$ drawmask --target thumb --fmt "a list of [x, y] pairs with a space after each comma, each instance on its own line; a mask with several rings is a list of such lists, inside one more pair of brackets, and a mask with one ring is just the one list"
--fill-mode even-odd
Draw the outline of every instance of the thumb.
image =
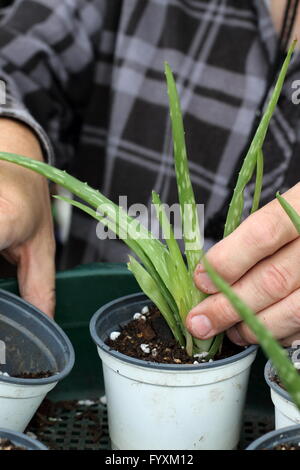
[[29, 242], [20, 247], [18, 267], [18, 274], [19, 288], [21, 296], [51, 318], [54, 318], [55, 304], [55, 273], [54, 248], [45, 245], [39, 246], [37, 243]]
[[241, 321], [239, 316], [231, 306], [231, 304], [223, 294], [217, 293], [206, 298], [189, 312], [186, 321], [186, 325], [191, 334], [197, 338], [202, 339], [208, 339], [226, 330]]

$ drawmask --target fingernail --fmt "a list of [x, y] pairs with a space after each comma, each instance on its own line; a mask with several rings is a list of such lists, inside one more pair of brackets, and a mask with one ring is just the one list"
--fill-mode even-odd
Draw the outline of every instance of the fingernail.
[[192, 333], [192, 335], [198, 338], [203, 338], [207, 336], [208, 335], [213, 333], [213, 330], [212, 325], [210, 320], [207, 316], [203, 315], [195, 315], [190, 321], [190, 329]]
[[211, 280], [206, 272], [197, 271], [196, 269], [196, 273], [197, 281], [202, 291], [203, 290], [205, 292], [212, 292], [216, 291], [216, 287], [215, 286]]
[[195, 270], [195, 274], [197, 274], [204, 273], [205, 271], [205, 269], [202, 263], [200, 263], [196, 266]]

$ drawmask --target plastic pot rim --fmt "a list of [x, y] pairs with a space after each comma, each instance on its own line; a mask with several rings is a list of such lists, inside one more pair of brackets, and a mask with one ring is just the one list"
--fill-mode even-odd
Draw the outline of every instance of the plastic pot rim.
[[257, 448], [266, 441], [271, 440], [274, 438], [278, 437], [278, 443], [284, 443], [289, 442], [285, 439], [291, 439], [292, 441], [293, 437], [289, 438], [289, 436], [284, 437], [283, 435], [281, 439], [280, 440], [280, 435], [291, 432], [292, 431], [298, 431], [299, 436], [300, 434], [300, 424], [298, 425], [294, 425], [274, 430], [266, 434], [265, 434], [251, 443], [245, 450], [261, 450]]
[[98, 335], [97, 330], [97, 322], [100, 316], [105, 314], [107, 309], [121, 302], [124, 303], [128, 303], [133, 300], [144, 300], [147, 305], [154, 304], [143, 292], [136, 293], [120, 297], [104, 305], [99, 309], [96, 312], [91, 319], [90, 324], [90, 333], [93, 340], [98, 347], [105, 352], [119, 360], [133, 365], [150, 369], [181, 372], [192, 371], [197, 371], [205, 369], [211, 369], [217, 367], [224, 366], [242, 359], [255, 351], [258, 347], [258, 345], [251, 345], [239, 353], [227, 358], [218, 360], [211, 362], [202, 363], [198, 365], [192, 364], [183, 365], [158, 363], [150, 361], [146, 361], [128, 356], [110, 348]]
[[282, 397], [292, 403], [294, 403], [293, 402], [288, 392], [284, 389], [272, 379], [275, 375], [275, 371], [272, 364], [271, 360], [269, 360], [266, 364], [264, 370], [264, 374], [265, 380], [271, 389], [277, 393]]
[[49, 377], [32, 379], [31, 377], [27, 379], [23, 378], [9, 377], [0, 375], [0, 382], [18, 385], [39, 386], [58, 382], [65, 378], [71, 371], [75, 362], [75, 356], [74, 349], [71, 342], [68, 337], [61, 328], [56, 323], [40, 310], [25, 300], [10, 292], [0, 289], [0, 296], [6, 300], [14, 303], [26, 310], [27, 313], [33, 315], [43, 328], [44, 326], [56, 334], [56, 336], [64, 342], [66, 353], [68, 350], [69, 358], [64, 368], [59, 372]]
[[23, 447], [27, 448], [31, 443], [31, 447], [35, 448], [37, 449], [33, 449], [31, 448], [25, 450], [48, 450], [48, 448], [43, 444], [39, 441], [30, 437], [25, 434], [18, 432], [9, 430], [4, 428], [0, 428], [0, 439], [2, 438], [10, 440], [14, 445]]

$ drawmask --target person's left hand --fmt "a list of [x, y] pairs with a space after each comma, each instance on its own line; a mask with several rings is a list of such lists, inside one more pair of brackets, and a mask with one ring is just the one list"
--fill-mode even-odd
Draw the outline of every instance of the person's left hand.
[[[235, 292], [256, 312], [258, 317], [262, 322], [284, 346], [290, 346], [294, 340], [300, 340], [300, 238], [296, 230], [277, 200], [271, 202], [247, 218], [234, 232], [211, 248], [207, 254], [207, 259], [221, 276], [232, 285]], [[200, 339], [208, 339], [221, 332], [227, 330], [227, 335], [235, 343], [241, 345], [254, 344], [257, 340], [245, 323], [241, 321], [239, 316], [224, 295], [218, 292], [201, 264], [196, 267], [194, 278], [197, 287], [205, 293], [212, 294], [189, 312], [186, 323], [188, 329], [194, 336]], [[283, 195], [290, 204], [300, 213], [300, 182]]]

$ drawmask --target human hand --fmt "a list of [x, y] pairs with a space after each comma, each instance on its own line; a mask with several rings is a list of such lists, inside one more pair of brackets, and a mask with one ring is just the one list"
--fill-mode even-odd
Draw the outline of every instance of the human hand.
[[[218, 273], [231, 285], [236, 293], [256, 312], [258, 317], [262, 322], [284, 346], [289, 346], [296, 340], [300, 340], [300, 238], [296, 230], [276, 199], [271, 202], [247, 218], [234, 232], [211, 248], [207, 254], [207, 259]], [[194, 279], [198, 288], [211, 295], [194, 308], [187, 317], [187, 327], [194, 336], [201, 339], [208, 339], [221, 332], [227, 330], [228, 337], [236, 344], [243, 345], [252, 344], [258, 342], [248, 326], [240, 318], [224, 295], [219, 294], [200, 263], [195, 270]], [[283, 195], [296, 211], [300, 213], [300, 182]]]
[[[0, 252], [9, 261], [17, 265], [18, 278], [20, 293], [24, 299], [36, 306], [50, 317], [54, 317], [55, 299], [55, 247], [48, 184], [45, 178], [31, 171], [1, 160], [0, 165]], [[16, 121], [0, 117], [0, 151], [16, 153], [42, 161], [43, 159], [39, 141], [31, 130], [26, 126]]]

